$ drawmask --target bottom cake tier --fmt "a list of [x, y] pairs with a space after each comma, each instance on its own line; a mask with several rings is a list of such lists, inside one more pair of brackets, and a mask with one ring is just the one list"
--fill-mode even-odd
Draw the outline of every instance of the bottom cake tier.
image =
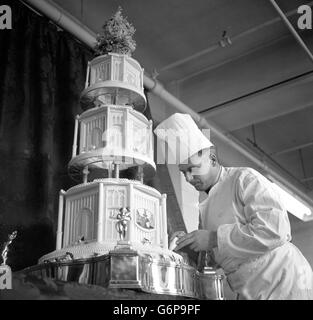
[[94, 243], [77, 246], [69, 247], [63, 250], [57, 250], [41, 258], [38, 265], [25, 269], [25, 273], [34, 275], [41, 278], [50, 278], [58, 281], [73, 282], [77, 282], [82, 284], [97, 285], [105, 287], [115, 288], [139, 289], [145, 292], [150, 293], [164, 294], [182, 296], [197, 299], [220, 300], [224, 300], [222, 276], [218, 274], [214, 269], [206, 268], [201, 272], [197, 271], [196, 267], [192, 265], [182, 256], [172, 251], [158, 248], [154, 248], [148, 245], [146, 247], [134, 246], [129, 245], [126, 241], [120, 241], [111, 251], [108, 244], [103, 245]]
[[60, 191], [58, 226], [56, 249], [59, 250], [65, 248], [74, 246], [82, 241], [102, 243], [107, 244], [110, 250], [120, 240], [127, 240], [138, 245], [147, 243], [154, 247], [168, 248], [167, 222], [166, 203], [166, 194], [161, 195], [155, 188], [144, 185], [140, 181], [114, 178], [108, 178], [106, 179], [97, 179], [91, 182], [81, 184], [71, 188], [67, 191]]

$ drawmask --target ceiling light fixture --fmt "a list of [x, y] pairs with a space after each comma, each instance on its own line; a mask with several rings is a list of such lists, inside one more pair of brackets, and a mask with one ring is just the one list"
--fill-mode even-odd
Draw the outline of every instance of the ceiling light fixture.
[[312, 210], [295, 196], [293, 195], [282, 186], [281, 187], [278, 183], [272, 182], [272, 183], [274, 187], [279, 193], [283, 203], [284, 203], [286, 210], [295, 216], [304, 221], [312, 220], [313, 218], [312, 214]]
[[226, 47], [227, 45], [231, 45], [232, 43], [232, 42], [229, 36], [227, 35], [227, 31], [225, 30], [224, 29], [221, 40], [219, 41], [219, 45], [222, 47]]
[[156, 80], [159, 75], [159, 74], [156, 68], [154, 68], [152, 72], [152, 76], [151, 74], [152, 79]]

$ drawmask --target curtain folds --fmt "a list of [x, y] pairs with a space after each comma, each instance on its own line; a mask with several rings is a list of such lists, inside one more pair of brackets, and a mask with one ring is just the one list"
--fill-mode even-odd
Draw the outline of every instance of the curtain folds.
[[17, 0], [5, 2], [12, 8], [12, 30], [0, 30], [0, 155], [1, 159], [0, 174], [0, 247], [7, 239], [8, 234], [17, 229], [18, 235], [11, 247], [7, 261], [14, 271], [35, 264], [40, 256], [55, 249], [55, 236], [58, 206], [58, 193], [61, 188], [66, 189], [75, 184], [67, 175], [67, 164], [71, 157], [75, 115], [81, 112], [79, 105], [79, 96], [84, 87], [87, 62], [91, 57], [91, 52], [76, 41], [69, 35], [30, 10]]

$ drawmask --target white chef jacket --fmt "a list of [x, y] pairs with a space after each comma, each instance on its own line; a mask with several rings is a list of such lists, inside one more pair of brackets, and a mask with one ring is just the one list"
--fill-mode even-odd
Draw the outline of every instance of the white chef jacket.
[[239, 294], [240, 298], [257, 300], [276, 299], [284, 300], [297, 299], [313, 299], [313, 275], [311, 267], [297, 247], [290, 243], [291, 237], [290, 224], [286, 210], [277, 192], [273, 188], [272, 183], [254, 169], [248, 168], [222, 168], [218, 182], [213, 186], [205, 200], [199, 204], [201, 228], [211, 231], [217, 231], [218, 245], [214, 250], [215, 260], [225, 273], [229, 284], [232, 290]]

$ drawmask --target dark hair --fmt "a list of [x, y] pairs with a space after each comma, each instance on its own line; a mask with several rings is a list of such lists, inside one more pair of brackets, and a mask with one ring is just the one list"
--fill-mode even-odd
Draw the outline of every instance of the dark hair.
[[209, 148], [210, 150], [210, 154], [214, 154], [217, 159], [218, 159], [217, 148], [215, 145]]

